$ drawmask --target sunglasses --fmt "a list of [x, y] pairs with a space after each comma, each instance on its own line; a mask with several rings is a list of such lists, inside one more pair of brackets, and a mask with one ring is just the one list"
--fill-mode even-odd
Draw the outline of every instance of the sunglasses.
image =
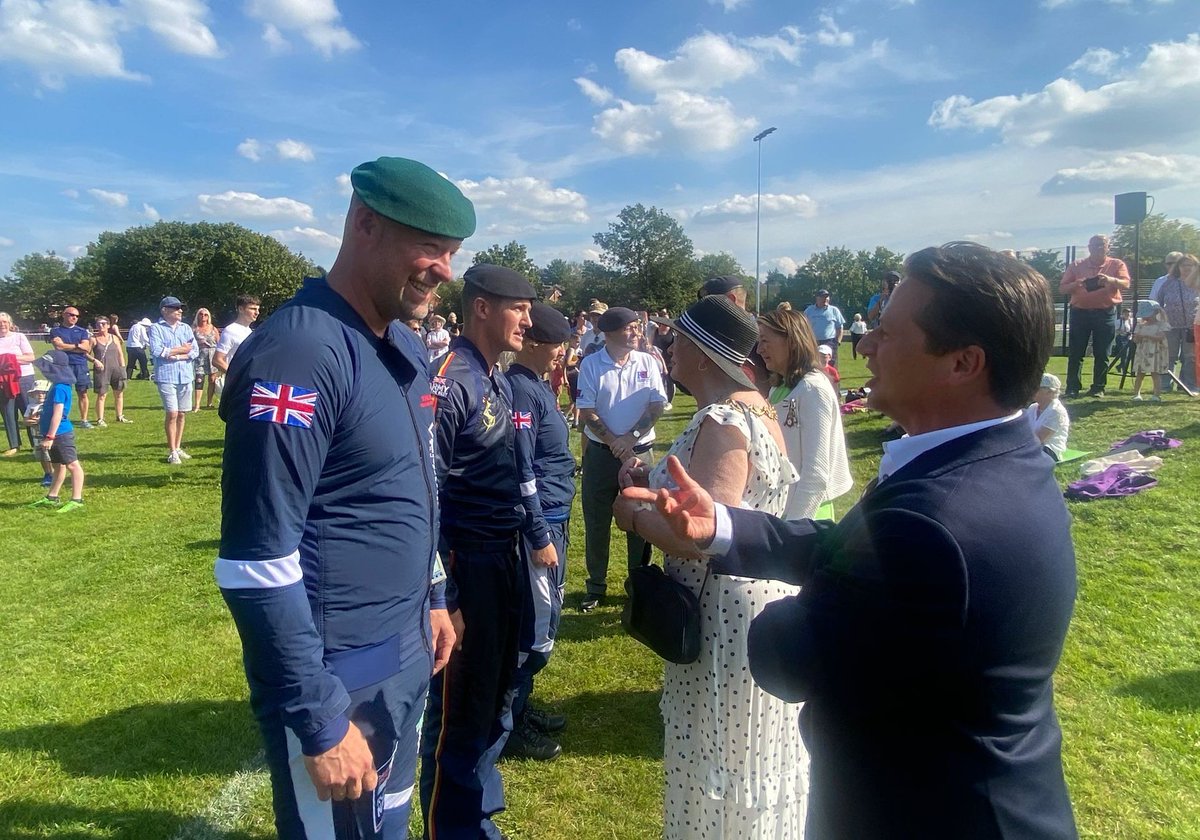
[[79, 313], [75, 312], [68, 312], [63, 314], [67, 317], [79, 318]]

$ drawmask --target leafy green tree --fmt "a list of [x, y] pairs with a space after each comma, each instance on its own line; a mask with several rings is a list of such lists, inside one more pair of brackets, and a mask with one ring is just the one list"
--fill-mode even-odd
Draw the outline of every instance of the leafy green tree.
[[233, 223], [191, 223], [159, 221], [153, 225], [132, 228], [120, 233], [104, 232], [88, 249], [88, 257], [80, 261], [79, 271], [96, 285], [96, 307], [126, 315], [156, 315], [158, 299], [168, 294], [181, 298], [192, 311], [201, 306], [209, 307], [218, 321], [232, 317], [237, 294], [253, 294], [261, 297], [264, 315], [270, 312], [296, 293], [304, 277], [317, 274], [317, 267], [305, 257], [294, 253], [275, 239]]
[[1055, 249], [1040, 249], [1029, 252], [1023, 252], [1019, 255], [1020, 259], [1043, 276], [1052, 291], [1052, 295], [1057, 298], [1059, 285], [1065, 266], [1060, 252]]
[[72, 272], [70, 264], [51, 250], [44, 253], [31, 253], [17, 260], [12, 266], [10, 273], [0, 280], [0, 308], [8, 312], [16, 319], [37, 323], [53, 321], [61, 307], [70, 304], [89, 310], [94, 291], [88, 280]]
[[[1200, 254], [1200, 229], [1193, 224], [1177, 220], [1168, 219], [1165, 214], [1151, 214], [1141, 223], [1140, 266], [1137, 274], [1139, 278], [1157, 277], [1164, 273], [1163, 260], [1168, 252], [1177, 251], [1185, 253]], [[1112, 253], [1126, 260], [1132, 274], [1134, 267], [1133, 262], [1136, 229], [1134, 225], [1117, 226], [1110, 238], [1110, 249]], [[1086, 249], [1079, 256], [1086, 256]]]
[[582, 306], [580, 298], [584, 296], [583, 265], [577, 262], [554, 258], [540, 273], [540, 280], [543, 294], [549, 298], [554, 289], [560, 290], [561, 295], [557, 301], [550, 301], [553, 305], [569, 315], [577, 311]]
[[473, 265], [484, 264], [490, 264], [504, 266], [520, 273], [534, 283], [538, 283], [540, 279], [540, 272], [533, 260], [529, 258], [526, 247], [514, 240], [503, 246], [496, 244], [476, 253], [473, 258]]
[[433, 310], [447, 317], [452, 312], [457, 313], [460, 324], [463, 318], [462, 301], [463, 280], [457, 279], [449, 283], [443, 284], [436, 289], [440, 301]]
[[813, 302], [816, 290], [823, 288], [831, 291], [831, 302], [839, 307], [848, 321], [856, 311], [865, 313], [866, 303], [879, 286], [869, 278], [857, 254], [845, 247], [828, 247], [823, 251], [814, 254], [798, 269], [789, 282], [787, 297], [796, 308], [803, 309]]
[[620, 273], [621, 281], [610, 293], [609, 305], [624, 305], [632, 308], [653, 309], [665, 306], [672, 311], [678, 311], [695, 298], [695, 291], [699, 284], [693, 245], [677, 220], [655, 207], [647, 208], [639, 203], [624, 208], [606, 232], [596, 233], [592, 239], [601, 250], [600, 261], [604, 268]]

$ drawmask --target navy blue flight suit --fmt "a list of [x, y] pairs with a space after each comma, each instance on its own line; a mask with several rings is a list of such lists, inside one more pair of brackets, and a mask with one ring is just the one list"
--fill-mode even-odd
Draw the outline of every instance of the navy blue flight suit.
[[[513, 419], [516, 436], [518, 466], [525, 517], [519, 549], [527, 580], [523, 593], [523, 608], [512, 712], [513, 722], [520, 723], [533, 688], [534, 677], [547, 663], [553, 648], [561, 612], [565, 587], [571, 506], [576, 487], [574, 478], [576, 463], [569, 446], [570, 430], [548, 383], [533, 371], [519, 364], [512, 364], [506, 374], [513, 396]], [[548, 568], [533, 563], [532, 552], [553, 543], [559, 559], [558, 567]]]
[[441, 500], [441, 555], [448, 577], [446, 593], [447, 607], [460, 610], [466, 629], [462, 646], [431, 682], [422, 738], [420, 789], [427, 839], [500, 838], [501, 834], [489, 817], [504, 809], [502, 780], [495, 764], [512, 729], [510, 684], [516, 665], [521, 599], [516, 542], [524, 518], [516, 465], [510, 389], [504, 377], [493, 371], [473, 343], [462, 335], [452, 341], [449, 353], [437, 362], [429, 383], [435, 399], [436, 464]]
[[[341, 296], [322, 279], [308, 279], [295, 298], [277, 311], [240, 347], [229, 370], [220, 409], [226, 428], [222, 483], [222, 531], [215, 576], [241, 635], [252, 706], [262, 731], [271, 775], [277, 832], [284, 838], [405, 838], [415, 777], [418, 728], [432, 666], [430, 607], [445, 607], [442, 587], [430, 587], [437, 519], [436, 480], [432, 465], [433, 402], [422, 356], [393, 324], [382, 339], [374, 334]], [[363, 731], [379, 771], [379, 788], [354, 802], [319, 802], [302, 758], [319, 754], [341, 742], [351, 720]]]

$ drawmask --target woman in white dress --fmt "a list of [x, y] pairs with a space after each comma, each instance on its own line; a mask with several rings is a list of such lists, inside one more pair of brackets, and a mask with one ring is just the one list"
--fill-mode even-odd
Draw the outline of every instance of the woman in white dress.
[[[800, 708], [765, 693], [751, 679], [745, 639], [751, 622], [768, 602], [798, 593], [797, 586], [706, 573], [705, 565], [667, 552], [665, 572], [700, 596], [703, 649], [697, 662], [686, 665], [666, 664], [661, 707], [665, 728], [664, 751], [665, 772], [664, 833], [669, 840], [799, 840], [803, 837], [808, 783], [808, 759], [796, 724]], [[670, 450], [705, 488], [724, 503], [781, 514], [795, 472], [786, 457], [774, 410], [757, 391], [747, 374], [747, 358], [757, 339], [753, 318], [722, 296], [706, 296], [675, 320], [661, 319], [676, 331], [669, 355], [670, 375], [694, 395], [700, 408]], [[669, 485], [664, 458], [653, 469], [634, 458], [622, 467], [623, 484]], [[637, 506], [622, 499], [617, 502], [618, 522], [636, 526]], [[678, 542], [666, 533], [644, 533], [662, 546]]]
[[758, 351], [771, 375], [770, 401], [776, 408], [788, 456], [799, 475], [798, 481], [791, 486], [784, 519], [791, 520], [812, 518], [822, 504], [846, 493], [853, 487], [848, 461], [838, 395], [824, 371], [813, 332], [805, 316], [793, 310], [775, 310], [758, 317]]

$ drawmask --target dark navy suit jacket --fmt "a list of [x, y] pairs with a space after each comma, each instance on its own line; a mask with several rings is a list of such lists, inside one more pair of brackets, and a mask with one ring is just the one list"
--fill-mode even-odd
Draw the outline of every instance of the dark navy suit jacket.
[[1048, 460], [1021, 418], [963, 436], [923, 453], [873, 489], [837, 524], [787, 523], [754, 511], [732, 510], [733, 548], [712, 562], [713, 572], [783, 580], [804, 586], [799, 595], [770, 604], [752, 625], [748, 641], [752, 674], [764, 689], [785, 699], [805, 701], [800, 724], [812, 758], [809, 838], [1073, 838], [1077, 835], [1061, 763], [1061, 734], [1052, 703], [1052, 675], [1061, 653], [1077, 589], [1068, 513]]

